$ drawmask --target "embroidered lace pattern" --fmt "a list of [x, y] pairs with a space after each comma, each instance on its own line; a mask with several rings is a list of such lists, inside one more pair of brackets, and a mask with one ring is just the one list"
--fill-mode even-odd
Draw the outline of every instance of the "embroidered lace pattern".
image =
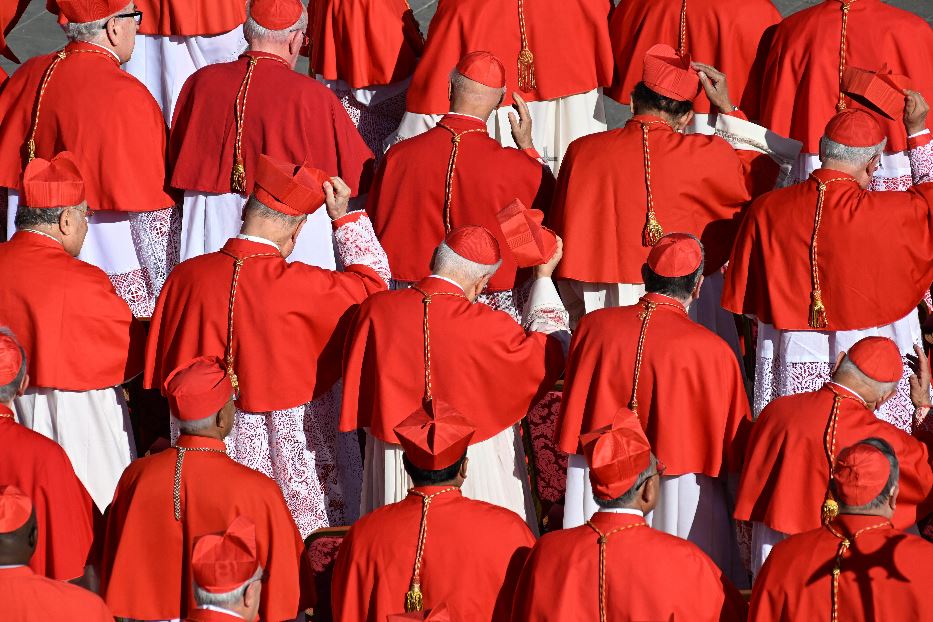
[[350, 89], [339, 89], [334, 92], [368, 146], [376, 156], [377, 162], [384, 153], [384, 144], [387, 138], [397, 130], [405, 112], [407, 89], [395, 95], [373, 105], [366, 106], [357, 101]]
[[356, 264], [370, 267], [380, 276], [388, 286], [391, 282], [391, 273], [387, 256], [377, 238], [369, 218], [364, 215], [355, 221], [343, 225], [336, 230], [334, 237], [338, 268]]

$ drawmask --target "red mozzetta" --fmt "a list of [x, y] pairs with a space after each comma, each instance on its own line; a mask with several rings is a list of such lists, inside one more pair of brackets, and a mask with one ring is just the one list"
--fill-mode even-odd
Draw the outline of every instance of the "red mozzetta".
[[246, 16], [245, 3], [241, 0], [135, 0], [136, 9], [143, 12], [144, 17], [138, 32], [144, 35], [179, 36], [196, 36], [215, 35], [225, 33], [244, 23]]

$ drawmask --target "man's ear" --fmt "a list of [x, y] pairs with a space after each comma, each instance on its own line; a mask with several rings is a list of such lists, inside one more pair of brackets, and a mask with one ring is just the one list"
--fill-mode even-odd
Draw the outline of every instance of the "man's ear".
[[17, 391], [17, 396], [21, 396], [24, 395], [25, 391], [29, 386], [30, 378], [28, 371], [24, 376], [24, 377]]
[[704, 277], [701, 273], [691, 294], [692, 299], [696, 300], [699, 298], [702, 286], [704, 282]]
[[469, 458], [465, 458], [460, 468], [459, 472], [459, 476], [464, 480], [467, 478]]
[[846, 352], [840, 352], [837, 356], [832, 370], [831, 375], [835, 374], [838, 370], [840, 366], [846, 355]]
[[118, 38], [118, 30], [120, 26], [119, 24], [119, 20], [111, 18], [109, 19], [104, 28], [107, 34], [108, 40], [111, 45], [116, 45]]

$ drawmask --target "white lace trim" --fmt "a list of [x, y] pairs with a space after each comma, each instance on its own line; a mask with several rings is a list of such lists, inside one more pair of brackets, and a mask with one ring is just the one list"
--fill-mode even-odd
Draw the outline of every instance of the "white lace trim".
[[338, 268], [356, 264], [368, 266], [377, 273], [388, 286], [391, 282], [391, 272], [387, 256], [376, 235], [369, 217], [364, 214], [356, 220], [342, 225], [334, 232], [334, 238]]

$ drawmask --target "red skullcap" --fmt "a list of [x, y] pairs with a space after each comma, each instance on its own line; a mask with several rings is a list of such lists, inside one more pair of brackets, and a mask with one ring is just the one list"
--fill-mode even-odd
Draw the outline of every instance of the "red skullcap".
[[104, 19], [119, 12], [129, 4], [129, 0], [57, 0], [61, 16], [71, 23], [86, 23]]
[[616, 414], [612, 425], [580, 436], [580, 443], [590, 469], [590, 479], [594, 494], [600, 498], [610, 500], [622, 496], [634, 486], [640, 474], [646, 470], [650, 464], [651, 447], [642, 429], [637, 414], [626, 408], [622, 408]]
[[303, 9], [302, 3], [298, 0], [252, 0], [249, 7], [249, 15], [261, 26], [269, 30], [276, 31], [284, 30], [295, 25], [301, 17]]
[[32, 208], [56, 208], [80, 205], [85, 199], [85, 188], [83, 179], [73, 153], [64, 151], [53, 157], [51, 161], [39, 158], [32, 160], [24, 169], [22, 185], [24, 204]]
[[194, 421], [215, 415], [233, 397], [234, 391], [222, 360], [216, 356], [202, 356], [192, 360], [173, 371], [164, 382], [164, 393], [168, 400], [172, 414], [182, 421]]
[[445, 244], [458, 255], [470, 261], [484, 265], [493, 265], [501, 261], [501, 256], [498, 241], [487, 229], [481, 226], [469, 225], [454, 228], [446, 235]]
[[847, 357], [861, 371], [870, 378], [879, 382], [897, 382], [903, 377], [903, 364], [900, 352], [896, 344], [890, 339], [883, 337], [868, 337], [859, 341], [848, 350]]
[[703, 263], [703, 250], [701, 244], [694, 236], [684, 233], [670, 233], [662, 237], [652, 248], [647, 259], [648, 266], [657, 275], [668, 278], [682, 277], [695, 273]]
[[905, 90], [911, 88], [910, 79], [906, 76], [893, 74], [885, 63], [877, 72], [864, 70], [854, 67], [846, 67], [843, 78], [843, 91], [858, 102], [870, 106], [891, 119], [897, 119], [902, 116], [905, 106]]
[[658, 44], [653, 46], [646, 52], [642, 80], [651, 90], [663, 96], [680, 101], [691, 101], [698, 95], [700, 84], [698, 73], [691, 67], [691, 60], [689, 55], [681, 56], [670, 46], [665, 44]]
[[494, 55], [486, 51], [476, 51], [468, 54], [461, 59], [456, 68], [457, 72], [469, 79], [491, 88], [504, 88], [506, 84], [505, 69], [501, 61]]
[[859, 148], [872, 147], [881, 143], [885, 138], [885, 134], [874, 116], [867, 111], [849, 108], [834, 115], [827, 125], [824, 133], [827, 138], [837, 143], [850, 147]]
[[5, 386], [11, 383], [15, 379], [22, 367], [23, 363], [22, 351], [16, 341], [9, 335], [0, 333], [0, 386]]
[[394, 431], [409, 461], [419, 469], [434, 471], [449, 467], [458, 461], [465, 453], [475, 432], [475, 427], [462, 415], [449, 405], [439, 400], [435, 399], [426, 403], [395, 427]]
[[16, 531], [25, 525], [32, 514], [33, 508], [30, 498], [14, 485], [0, 486], [0, 533], [8, 533]]
[[264, 154], [259, 157], [256, 173], [255, 198], [268, 207], [289, 216], [312, 214], [323, 205], [325, 199], [323, 184], [331, 179], [324, 171], [306, 165], [301, 166], [277, 160]]
[[204, 535], [196, 539], [191, 556], [191, 565], [194, 582], [202, 589], [213, 594], [221, 594], [230, 592], [240, 587], [254, 576], [259, 567], [259, 561], [257, 555], [256, 532], [254, 522], [243, 516], [238, 516], [229, 526], [225, 533]]
[[404, 622], [414, 620], [428, 622], [452, 622], [453, 618], [449, 609], [445, 603], [440, 603], [432, 609], [427, 611], [407, 613], [391, 614], [387, 616], [387, 622]]
[[890, 463], [887, 457], [877, 448], [867, 444], [860, 443], [845, 449], [838, 455], [832, 479], [837, 500], [842, 504], [856, 507], [866, 505], [882, 494], [890, 476]]
[[497, 218], [508, 245], [520, 268], [532, 267], [543, 264], [550, 260], [557, 248], [557, 239], [556, 234], [542, 225], [544, 213], [539, 210], [526, 208], [522, 202], [517, 198], [497, 214]]

